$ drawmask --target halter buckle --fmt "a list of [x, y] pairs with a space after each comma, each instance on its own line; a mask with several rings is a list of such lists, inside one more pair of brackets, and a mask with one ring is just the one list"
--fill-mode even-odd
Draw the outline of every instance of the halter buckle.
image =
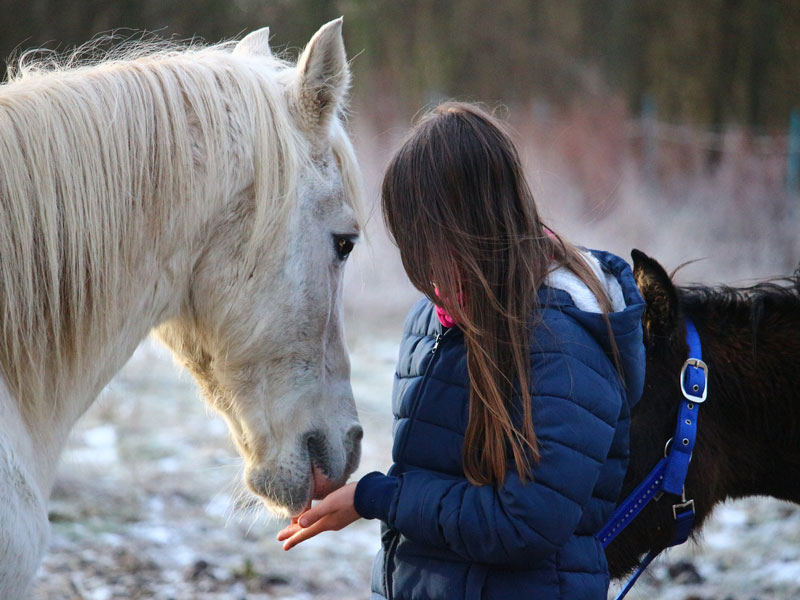
[[678, 520], [678, 511], [683, 512], [684, 509], [688, 509], [692, 512], [695, 512], [694, 499], [690, 499], [684, 502], [672, 505], [672, 509], [674, 520]]
[[[694, 358], [688, 358], [682, 366], [680, 375], [681, 389], [683, 395], [687, 400], [698, 404], [703, 402], [707, 399], [708, 389], [708, 367], [704, 361]], [[686, 382], [685, 377], [686, 371], [688, 367], [698, 368], [703, 371], [704, 381], [703, 391], [701, 396], [696, 396], [687, 391], [685, 387]]]

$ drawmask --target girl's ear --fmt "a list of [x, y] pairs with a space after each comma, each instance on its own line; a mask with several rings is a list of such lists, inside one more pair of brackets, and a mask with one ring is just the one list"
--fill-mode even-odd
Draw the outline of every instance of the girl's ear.
[[645, 342], [649, 342], [654, 337], [670, 337], [672, 333], [678, 329], [679, 321], [677, 291], [669, 276], [661, 265], [656, 261], [637, 249], [633, 249], [631, 255], [634, 263], [633, 272], [638, 287], [646, 303], [646, 308], [642, 319]]

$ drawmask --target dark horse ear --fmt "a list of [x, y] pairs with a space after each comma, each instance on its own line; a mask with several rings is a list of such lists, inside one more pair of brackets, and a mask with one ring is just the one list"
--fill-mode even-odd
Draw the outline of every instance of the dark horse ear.
[[656, 261], [637, 249], [633, 249], [631, 253], [634, 265], [633, 272], [638, 287], [646, 303], [646, 307], [643, 317], [643, 324], [645, 340], [649, 340], [656, 336], [661, 337], [669, 337], [678, 327], [678, 299], [676, 289], [669, 276], [661, 265]]

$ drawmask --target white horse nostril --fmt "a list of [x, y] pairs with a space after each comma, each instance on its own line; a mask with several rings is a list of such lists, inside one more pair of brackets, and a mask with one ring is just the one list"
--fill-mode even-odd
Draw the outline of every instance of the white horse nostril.
[[344, 475], [346, 479], [350, 474], [356, 470], [360, 462], [361, 454], [361, 442], [363, 438], [363, 430], [361, 426], [355, 425], [348, 430], [345, 440], [345, 447], [347, 455]]
[[358, 425], [351, 427], [347, 434], [347, 441], [353, 444], [360, 443], [363, 438], [363, 428]]
[[320, 468], [328, 476], [330, 457], [330, 452], [326, 435], [322, 432], [318, 430], [307, 434], [305, 442], [310, 460], [313, 465]]

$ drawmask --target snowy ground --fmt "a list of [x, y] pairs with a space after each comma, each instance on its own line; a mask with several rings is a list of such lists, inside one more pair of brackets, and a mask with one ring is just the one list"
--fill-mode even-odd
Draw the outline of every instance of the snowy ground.
[[[165, 350], [149, 340], [137, 352], [75, 429], [64, 457], [51, 506], [52, 538], [50, 550], [39, 573], [33, 595], [36, 600], [199, 599], [322, 598], [326, 599], [367, 598], [371, 560], [379, 542], [378, 522], [360, 521], [343, 533], [330, 534], [308, 542], [286, 554], [274, 537], [283, 524], [241, 498], [240, 464], [221, 419], [206, 409], [189, 375], [180, 373]], [[391, 345], [375, 339], [368, 344], [354, 342], [353, 384], [365, 433], [363, 463], [356, 477], [370, 470], [387, 469], [390, 452], [390, 388], [395, 359], [397, 333], [390, 335]]]
[[800, 507], [766, 498], [753, 498], [722, 505], [716, 509], [699, 542], [673, 549], [653, 563], [648, 574], [642, 577], [627, 598], [634, 600], [786, 600], [800, 598]]
[[[62, 464], [51, 507], [52, 543], [32, 593], [35, 600], [100, 600], [123, 599], [226, 600], [278, 598], [347, 600], [367, 599], [371, 561], [378, 544], [378, 523], [362, 521], [342, 532], [323, 535], [285, 554], [274, 538], [282, 524], [240, 498], [239, 463], [221, 419], [207, 411], [188, 375], [181, 375], [163, 348], [152, 342], [144, 343], [75, 430]], [[800, 598], [800, 508], [767, 499], [754, 499], [722, 506], [711, 521], [699, 546], [676, 549], [655, 563], [630, 596], [632, 600], [758, 600]], [[351, 340], [354, 390], [365, 429], [364, 456], [360, 473], [388, 467], [391, 422], [389, 401], [398, 332], [390, 331], [384, 335], [362, 334]]]

